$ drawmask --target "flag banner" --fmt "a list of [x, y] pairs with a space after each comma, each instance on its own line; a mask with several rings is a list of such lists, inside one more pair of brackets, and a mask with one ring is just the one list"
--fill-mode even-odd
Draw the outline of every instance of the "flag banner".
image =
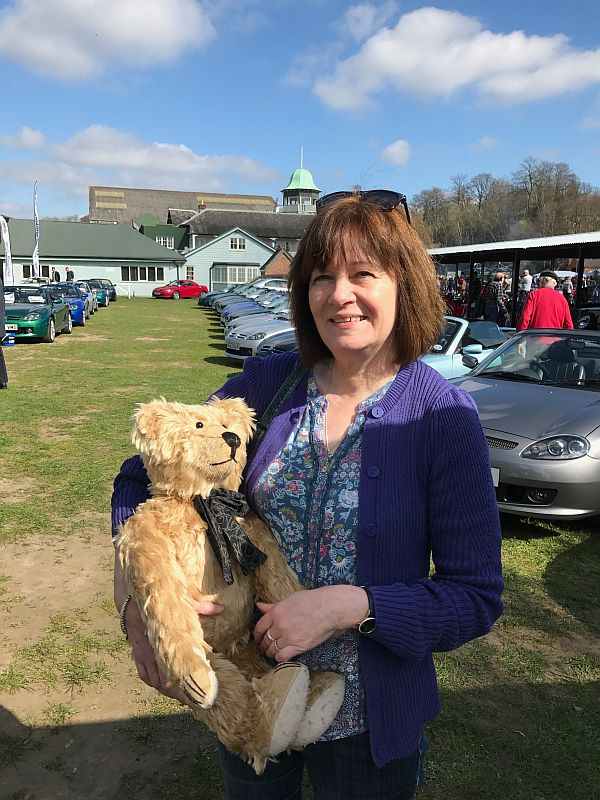
[[4, 245], [4, 260], [3, 281], [5, 285], [12, 285], [14, 282], [14, 278], [10, 245], [10, 241], [8, 225], [4, 216], [0, 215], [0, 228]]
[[40, 273], [39, 266], [39, 240], [40, 228], [37, 204], [37, 180], [34, 184], [33, 199], [34, 221], [35, 245], [32, 257], [32, 273], [34, 277], [38, 277]]

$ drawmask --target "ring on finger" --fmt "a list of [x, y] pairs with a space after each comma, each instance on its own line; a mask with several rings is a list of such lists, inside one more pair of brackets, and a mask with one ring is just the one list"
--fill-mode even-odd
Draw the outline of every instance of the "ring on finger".
[[266, 631], [266, 637], [267, 637], [270, 643], [272, 643], [276, 642], [276, 639], [271, 636], [270, 629]]
[[273, 640], [273, 642], [275, 649], [275, 651], [278, 652], [280, 651], [280, 648], [277, 642], [277, 639]]

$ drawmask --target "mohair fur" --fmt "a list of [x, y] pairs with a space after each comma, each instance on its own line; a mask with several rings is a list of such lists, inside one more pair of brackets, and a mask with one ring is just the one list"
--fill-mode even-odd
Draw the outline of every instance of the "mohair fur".
[[[318, 738], [332, 722], [343, 700], [344, 678], [334, 673], [309, 673], [305, 666], [294, 662], [275, 666], [265, 658], [248, 632], [255, 601], [277, 602], [302, 588], [269, 530], [253, 512], [238, 520], [254, 545], [267, 556], [266, 562], [246, 577], [233, 557], [234, 584], [228, 586], [206, 535], [206, 525], [192, 504], [195, 495], [207, 497], [213, 488], [238, 490], [246, 458], [246, 447], [254, 429], [254, 416], [242, 399], [214, 399], [203, 405], [185, 405], [160, 399], [139, 406], [134, 418], [133, 442], [141, 454], [151, 482], [151, 496], [122, 527], [117, 544], [125, 581], [141, 612], [160, 670], [188, 696], [193, 715], [207, 725], [227, 748], [249, 762], [258, 774], [264, 769], [267, 759], [290, 748], [299, 748]], [[219, 616], [199, 617], [192, 601], [212, 600], [222, 604], [225, 610]], [[223, 439], [223, 433], [237, 434], [241, 443], [237, 449]]]

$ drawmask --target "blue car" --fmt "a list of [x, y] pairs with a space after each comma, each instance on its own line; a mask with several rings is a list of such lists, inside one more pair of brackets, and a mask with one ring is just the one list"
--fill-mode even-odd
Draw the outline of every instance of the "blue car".
[[446, 316], [444, 322], [444, 326], [430, 352], [422, 356], [422, 360], [448, 379], [464, 375], [485, 358], [497, 347], [507, 341], [513, 329], [500, 329], [496, 323], [485, 321], [469, 321], [463, 318]]
[[68, 303], [72, 320], [74, 325], [85, 326], [86, 322], [89, 317], [89, 300], [85, 298], [81, 289], [77, 286], [71, 283], [49, 284], [49, 289], [51, 296], [55, 299], [63, 298]]

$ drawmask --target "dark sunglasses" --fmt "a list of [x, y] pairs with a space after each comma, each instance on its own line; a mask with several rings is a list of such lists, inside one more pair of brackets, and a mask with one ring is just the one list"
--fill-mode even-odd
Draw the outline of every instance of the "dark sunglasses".
[[329, 205], [340, 200], [352, 197], [357, 197], [362, 201], [368, 202], [373, 204], [383, 211], [391, 211], [401, 205], [403, 206], [408, 223], [411, 224], [410, 213], [408, 208], [407, 199], [405, 195], [395, 191], [379, 189], [378, 190], [360, 191], [340, 191], [331, 193], [323, 196], [316, 201], [316, 210], [317, 212]]

